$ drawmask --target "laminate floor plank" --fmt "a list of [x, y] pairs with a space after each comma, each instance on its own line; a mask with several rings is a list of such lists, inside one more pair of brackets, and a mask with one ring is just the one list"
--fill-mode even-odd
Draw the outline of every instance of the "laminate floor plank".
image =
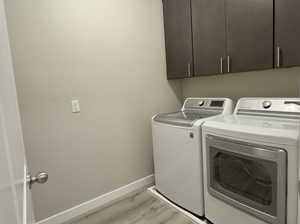
[[164, 202], [155, 198], [151, 195], [146, 191], [139, 192], [124, 199], [99, 210], [80, 219], [71, 223], [73, 224], [195, 224], [195, 222], [191, 220]]

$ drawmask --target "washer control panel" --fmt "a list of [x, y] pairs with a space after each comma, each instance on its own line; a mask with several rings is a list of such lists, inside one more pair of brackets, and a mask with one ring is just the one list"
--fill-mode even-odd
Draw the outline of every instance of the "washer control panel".
[[217, 109], [222, 110], [224, 107], [228, 99], [222, 98], [187, 98], [185, 101], [183, 108], [183, 110], [190, 109]]

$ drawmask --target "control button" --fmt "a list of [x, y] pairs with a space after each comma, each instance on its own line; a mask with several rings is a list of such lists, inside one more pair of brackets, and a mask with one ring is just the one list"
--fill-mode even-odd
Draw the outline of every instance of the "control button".
[[201, 100], [201, 102], [200, 100], [198, 104], [200, 107], [204, 105], [205, 101]]
[[272, 102], [270, 101], [264, 101], [263, 103], [263, 107], [266, 109], [270, 108], [272, 106]]

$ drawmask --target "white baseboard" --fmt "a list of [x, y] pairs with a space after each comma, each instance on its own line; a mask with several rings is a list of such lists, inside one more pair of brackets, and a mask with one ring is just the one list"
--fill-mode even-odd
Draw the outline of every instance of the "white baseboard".
[[73, 220], [77, 218], [88, 214], [93, 211], [106, 205], [125, 196], [126, 195], [138, 190], [144, 187], [146, 187], [154, 183], [154, 175], [150, 175], [148, 176], [133, 182], [127, 185], [105, 194], [91, 200], [85, 202], [76, 206], [54, 215], [38, 222], [35, 224], [61, 224]]

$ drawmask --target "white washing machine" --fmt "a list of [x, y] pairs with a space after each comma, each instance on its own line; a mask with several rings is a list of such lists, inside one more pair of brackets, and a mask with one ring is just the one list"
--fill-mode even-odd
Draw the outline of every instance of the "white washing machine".
[[299, 207], [298, 200], [299, 160], [300, 98], [243, 98], [239, 100], [233, 115], [224, 116], [210, 120], [203, 125], [204, 186], [205, 206], [205, 217], [215, 224], [297, 224]]
[[152, 125], [153, 145], [155, 172], [156, 190], [171, 201], [185, 209], [200, 216], [204, 215], [203, 188], [202, 153], [201, 150], [201, 126], [203, 122], [215, 116], [232, 113], [232, 100], [224, 98], [190, 98], [186, 99], [181, 111], [177, 112], [157, 115], [152, 118]]

